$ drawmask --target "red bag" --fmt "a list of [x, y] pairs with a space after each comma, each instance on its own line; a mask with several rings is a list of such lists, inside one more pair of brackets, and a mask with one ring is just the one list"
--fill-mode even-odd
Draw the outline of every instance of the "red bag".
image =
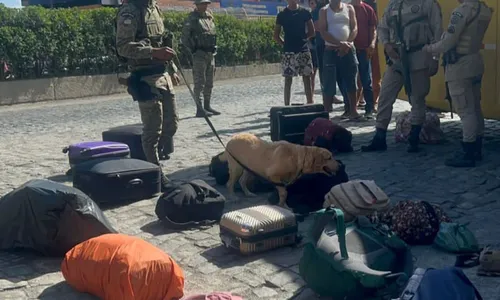
[[322, 118], [315, 118], [305, 130], [304, 145], [309, 146], [318, 146], [332, 151], [347, 152], [351, 152], [352, 148], [351, 144], [352, 140], [352, 133], [340, 125], [334, 123], [330, 120]]

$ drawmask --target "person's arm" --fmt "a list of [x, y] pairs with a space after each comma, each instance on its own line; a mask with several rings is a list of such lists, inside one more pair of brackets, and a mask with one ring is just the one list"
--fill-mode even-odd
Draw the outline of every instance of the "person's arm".
[[185, 20], [181, 35], [181, 44], [192, 52], [194, 51], [195, 46], [194, 42], [192, 38], [192, 32], [193, 28], [192, 24], [192, 20], [191, 13]]
[[274, 30], [273, 37], [274, 41], [280, 45], [282, 46], [284, 45], [284, 41], [281, 37], [282, 25], [282, 15], [280, 11], [277, 16]]
[[308, 11], [304, 11], [307, 13], [306, 17], [307, 35], [307, 39], [309, 40], [315, 37], [315, 31], [314, 24], [312, 20], [312, 16], [310, 12]]
[[320, 10], [318, 24], [319, 22], [319, 31], [321, 35], [322, 38], [327, 42], [336, 46], [340, 46], [340, 41], [336, 40], [327, 30], [327, 12], [328, 6], [326, 6]]
[[358, 31], [357, 20], [355, 11], [353, 6], [349, 4], [345, 6], [348, 8], [349, 16], [350, 34], [347, 40], [347, 42], [353, 42], [355, 39], [357, 35]]
[[124, 5], [118, 13], [117, 21], [116, 44], [116, 49], [119, 55], [128, 59], [151, 59], [153, 54], [153, 47], [135, 40], [136, 38], [137, 27], [139, 26], [139, 19], [141, 15], [140, 11], [135, 9], [128, 5]]
[[458, 44], [458, 40], [460, 36], [467, 26], [467, 17], [470, 17], [465, 9], [461, 6], [453, 11], [448, 28], [446, 32], [441, 40], [435, 43], [426, 46], [425, 51], [435, 54], [445, 53], [453, 48]]
[[375, 48], [376, 43], [377, 39], [377, 22], [378, 22], [376, 14], [374, 10], [369, 6], [366, 7], [368, 8], [370, 17], [369, 18], [369, 26], [370, 44], [370, 48]]

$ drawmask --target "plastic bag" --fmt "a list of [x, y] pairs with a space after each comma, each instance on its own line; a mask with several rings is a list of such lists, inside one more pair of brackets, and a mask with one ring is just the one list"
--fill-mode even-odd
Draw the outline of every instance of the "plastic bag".
[[467, 228], [465, 224], [452, 223], [442, 222], [440, 225], [439, 231], [433, 243], [440, 248], [453, 253], [471, 253], [479, 251], [479, 245], [477, 240], [473, 233]]

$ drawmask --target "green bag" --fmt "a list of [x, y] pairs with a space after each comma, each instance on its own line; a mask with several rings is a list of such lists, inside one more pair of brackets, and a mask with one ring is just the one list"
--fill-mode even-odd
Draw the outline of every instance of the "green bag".
[[450, 252], [455, 253], [474, 253], [479, 252], [480, 248], [477, 240], [473, 233], [466, 227], [466, 224], [450, 223], [442, 222], [440, 225], [439, 231], [433, 243], [438, 247]]
[[397, 297], [399, 291], [403, 288], [413, 271], [413, 260], [409, 246], [386, 228], [371, 224], [365, 219], [360, 219], [344, 225], [344, 215], [341, 210], [331, 207], [315, 213], [315, 219], [299, 265], [299, 272], [301, 276], [311, 289], [322, 296], [337, 299], [384, 299], [388, 297]]

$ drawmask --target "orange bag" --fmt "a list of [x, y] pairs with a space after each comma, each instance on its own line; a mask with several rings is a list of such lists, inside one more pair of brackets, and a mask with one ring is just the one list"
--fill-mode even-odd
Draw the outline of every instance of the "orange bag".
[[184, 281], [183, 271], [171, 257], [158, 248], [139, 238], [120, 234], [105, 234], [80, 243], [67, 252], [61, 266], [63, 275], [68, 284], [79, 291], [91, 294], [105, 300], [177, 300], [183, 297]]

